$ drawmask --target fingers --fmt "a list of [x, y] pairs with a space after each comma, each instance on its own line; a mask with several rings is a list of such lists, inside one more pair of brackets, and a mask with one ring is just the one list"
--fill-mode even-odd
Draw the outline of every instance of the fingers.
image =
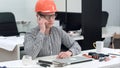
[[39, 16], [37, 16], [37, 20], [40, 21], [41, 19], [41, 17]]
[[40, 30], [40, 32], [45, 33], [46, 27], [45, 23], [47, 22], [45, 19], [39, 16], [38, 15], [37, 20]]
[[68, 52], [60, 52], [57, 57], [58, 58], [60, 58], [61, 59], [70, 57], [72, 55]]
[[38, 24], [42, 24], [41, 25], [45, 24], [46, 20], [43, 18], [39, 16], [37, 18]]
[[60, 59], [67, 57], [67, 54], [64, 52], [60, 52], [57, 57], [58, 58], [62, 58]]

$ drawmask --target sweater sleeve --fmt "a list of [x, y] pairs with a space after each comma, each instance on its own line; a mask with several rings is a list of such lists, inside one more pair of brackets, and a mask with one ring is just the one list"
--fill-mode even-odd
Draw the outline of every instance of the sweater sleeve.
[[72, 40], [74, 39], [70, 37], [66, 32], [62, 30], [61, 32], [62, 42], [73, 54], [74, 55], [80, 54], [81, 50], [81, 46], [74, 40]]
[[28, 32], [27, 34], [26, 32], [24, 44], [25, 53], [28, 55], [32, 56], [33, 59], [35, 59], [38, 55], [43, 45], [44, 35], [45, 34], [43, 34], [40, 32], [39, 32], [35, 35], [34, 36], [34, 32]]

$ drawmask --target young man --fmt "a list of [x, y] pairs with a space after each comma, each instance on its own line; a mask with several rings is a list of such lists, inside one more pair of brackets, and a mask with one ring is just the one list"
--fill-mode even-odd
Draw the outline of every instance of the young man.
[[[56, 6], [54, 2], [54, 0], [38, 0], [36, 4], [35, 8], [37, 19], [38, 26], [32, 29], [31, 32], [26, 33], [24, 44], [25, 53], [28, 55], [32, 56], [33, 59], [37, 57], [43, 56], [56, 55], [57, 55], [57, 58], [65, 58], [70, 57], [70, 56], [79, 54], [81, 52], [81, 48], [79, 44], [70, 37], [66, 32], [61, 29], [59, 29], [53, 26], [56, 15], [55, 13], [57, 10], [56, 11]], [[70, 50], [63, 52], [61, 52], [61, 44], [63, 44]]]

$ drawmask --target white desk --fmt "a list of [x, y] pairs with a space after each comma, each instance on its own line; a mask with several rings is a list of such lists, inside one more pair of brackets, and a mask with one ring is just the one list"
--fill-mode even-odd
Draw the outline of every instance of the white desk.
[[1, 58], [0, 56], [0, 61], [4, 61], [13, 60], [20, 59], [20, 47], [22, 47], [23, 46], [24, 36], [16, 37], [17, 36], [5, 37], [1, 37], [0, 35], [0, 54]]
[[[120, 26], [105, 26], [107, 27], [102, 27], [102, 38], [112, 37], [115, 32], [120, 34]], [[85, 38], [81, 35], [76, 35], [78, 36], [70, 36], [75, 40], [83, 40]]]
[[[113, 59], [113, 57], [110, 61], [104, 62], [106, 61], [100, 62], [97, 60], [95, 60], [91, 61], [82, 63], [71, 65], [69, 65], [61, 68], [90, 68], [88, 67], [93, 68], [99, 68], [112, 65], [119, 64], [120, 66], [120, 56], [116, 56], [118, 57], [116, 58]], [[117, 53], [120, 52], [120, 49], [115, 49], [117, 50], [107, 48], [103, 48], [105, 49], [101, 52], [105, 54], [110, 53]], [[50, 56], [48, 57], [43, 57], [36, 59], [38, 60], [39, 59], [43, 60], [52, 61], [57, 57], [53, 56]], [[80, 55], [77, 55], [80, 56], [83, 54], [85, 54], [89, 52], [94, 52], [97, 50], [93, 49], [92, 50], [88, 50], [82, 51]], [[120, 54], [120, 53], [119, 53], [119, 54]]]
[[102, 38], [108, 37], [112, 37], [115, 32], [120, 34], [120, 26], [105, 26], [107, 27], [103, 27], [102, 30]]
[[75, 40], [84, 40], [84, 39], [83, 35], [78, 35], [80, 36], [70, 36]]
[[[116, 65], [114, 64], [120, 65], [120, 56], [115, 57], [117, 58], [113, 58], [109, 61], [105, 62], [106, 61], [100, 62], [97, 60], [95, 60], [87, 62], [81, 63], [70, 65], [63, 67], [61, 68], [90, 68], [88, 67], [97, 68], [103, 68], [101, 67], [105, 68], [103, 67], [107, 66], [109, 67], [106, 68], [111, 68], [109, 66], [111, 65]], [[20, 68], [29, 67], [35, 67], [38, 68], [36, 67], [43, 68], [38, 65], [31, 65], [25, 66], [23, 65], [21, 60], [17, 60], [15, 61], [1, 62], [0, 61], [0, 66], [5, 66], [9, 68], [10, 67], [22, 67]], [[32, 61], [36, 61], [35, 62], [39, 59], [50, 61], [54, 60], [56, 57], [57, 56], [49, 56], [45, 57], [40, 57]], [[103, 52], [106, 53], [116, 53], [120, 52], [120, 49], [115, 50], [113, 49], [104, 48]], [[81, 56], [83, 54], [93, 51], [95, 51], [95, 49], [91, 50], [82, 51], [80, 55], [77, 56]]]
[[2, 48], [6, 50], [11, 51], [17, 46], [15, 45], [23, 46], [24, 38], [24, 36], [17, 36], [19, 37], [15, 36], [11, 36], [7, 37], [0, 36], [0, 48]]
[[34, 65], [36, 64], [32, 65], [34, 64], [28, 65], [23, 65], [22, 60], [15, 60], [13, 61], [1, 62], [0, 61], [0, 65], [1, 67], [6, 66], [8, 68], [28, 68], [26, 67], [33, 68], [43, 68], [38, 65]]

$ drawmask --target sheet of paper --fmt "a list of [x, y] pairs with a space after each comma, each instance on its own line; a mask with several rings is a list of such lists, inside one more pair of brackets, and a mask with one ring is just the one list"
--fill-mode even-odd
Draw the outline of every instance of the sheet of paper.
[[19, 45], [23, 45], [24, 40], [24, 36], [18, 36], [20, 37], [15, 36], [5, 37], [1, 36], [0, 39], [0, 48], [2, 48], [6, 50], [11, 51], [16, 47], [14, 46], [21, 44]]

